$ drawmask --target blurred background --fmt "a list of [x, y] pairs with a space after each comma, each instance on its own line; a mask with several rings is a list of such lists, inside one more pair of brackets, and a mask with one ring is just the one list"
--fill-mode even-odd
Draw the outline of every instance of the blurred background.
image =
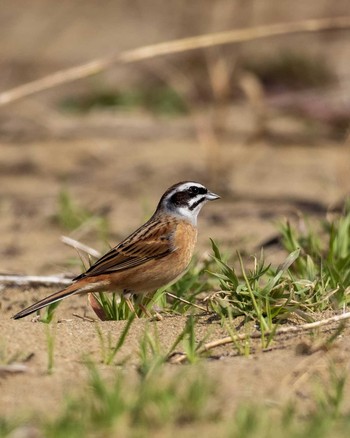
[[[149, 217], [165, 188], [183, 179], [199, 180], [222, 195], [222, 200], [205, 208], [200, 219], [200, 251], [209, 249], [209, 235], [233, 252], [237, 249], [253, 254], [265, 243], [274, 241], [277, 222], [285, 217], [296, 221], [301, 215], [320, 216], [341, 208], [350, 186], [349, 152], [350, 78], [350, 29], [292, 34], [171, 54], [125, 65], [116, 65], [98, 74], [23, 98], [0, 107], [0, 237], [0, 270], [4, 272], [43, 273], [59, 271], [72, 251], [60, 244], [59, 236], [67, 234], [99, 249], [122, 238]], [[350, 16], [350, 6], [348, 0], [314, 0], [293, 2], [277, 0], [225, 0], [159, 1], [31, 0], [3, 1], [0, 11], [0, 92], [64, 69], [142, 46], [214, 32], [315, 19]]]

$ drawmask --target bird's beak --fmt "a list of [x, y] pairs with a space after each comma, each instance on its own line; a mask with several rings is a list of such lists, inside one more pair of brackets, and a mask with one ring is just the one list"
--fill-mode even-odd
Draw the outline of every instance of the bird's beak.
[[206, 199], [210, 201], [213, 200], [219, 199], [220, 197], [220, 196], [212, 192], [207, 191], [209, 192], [206, 195]]

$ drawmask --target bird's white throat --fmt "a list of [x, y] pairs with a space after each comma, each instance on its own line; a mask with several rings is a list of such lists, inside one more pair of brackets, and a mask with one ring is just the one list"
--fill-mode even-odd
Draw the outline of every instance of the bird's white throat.
[[169, 213], [171, 214], [187, 220], [191, 223], [196, 226], [197, 224], [197, 218], [200, 211], [203, 206], [207, 201], [205, 200], [199, 204], [193, 209], [191, 210], [189, 205], [173, 207], [174, 208], [169, 209]]

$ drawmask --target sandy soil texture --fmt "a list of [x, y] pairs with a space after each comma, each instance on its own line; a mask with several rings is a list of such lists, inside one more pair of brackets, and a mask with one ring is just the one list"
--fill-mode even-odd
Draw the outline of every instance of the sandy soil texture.
[[[61, 273], [78, 274], [80, 267], [68, 262], [77, 258], [73, 250], [60, 242], [60, 235], [67, 233], [56, 221], [59, 193], [65, 188], [78, 204], [106, 218], [109, 224], [108, 241], [113, 244], [137, 227], [152, 211], [163, 191], [172, 183], [185, 179], [206, 180], [206, 152], [184, 134], [180, 140], [178, 135], [165, 139], [138, 138], [134, 141], [111, 136], [91, 136], [82, 140], [55, 140], [17, 144], [1, 144], [0, 202], [1, 272], [46, 275]], [[316, 218], [325, 216], [328, 207], [342, 200], [350, 183], [347, 147], [332, 143], [272, 145], [262, 141], [253, 145], [224, 142], [221, 147], [222, 173], [212, 189], [222, 194], [222, 200], [203, 209], [199, 222], [199, 239], [197, 251], [200, 255], [210, 250], [209, 237], [214, 238], [229, 250], [243, 249], [249, 254], [258, 253], [262, 243], [276, 235], [276, 222], [286, 217], [295, 222], [300, 211]], [[86, 380], [87, 372], [82, 357], [88, 353], [97, 363], [101, 362], [101, 346], [95, 324], [75, 317], [73, 313], [90, 314], [84, 297], [75, 297], [62, 303], [57, 310], [58, 323], [54, 325], [56, 341], [54, 353], [54, 373], [47, 375], [47, 351], [46, 326], [27, 319], [16, 321], [9, 319], [18, 310], [51, 292], [48, 288], [3, 287], [0, 292], [0, 347], [5, 360], [15, 355], [20, 361], [27, 357], [28, 372], [0, 379], [0, 413], [10, 416], [27, 411], [49, 412], [54, 415], [65, 395], [77, 392]], [[213, 358], [200, 365], [222, 388], [221, 395], [229, 408], [250, 398], [278, 402], [295, 398], [306, 404], [315, 378], [325, 376], [330, 364], [336, 362], [346, 369], [350, 358], [350, 347], [346, 330], [331, 351], [318, 351], [311, 355], [298, 354], [298, 344], [313, 341], [308, 335], [278, 337], [264, 353], [256, 342], [251, 357], [239, 357], [232, 346], [221, 347], [213, 352]], [[183, 329], [187, 317], [166, 316], [163, 321], [153, 322], [139, 320], [135, 322], [117, 360], [130, 355], [128, 368], [131, 374], [138, 362], [137, 347], [146, 326], [157, 326], [162, 346], [169, 346]], [[72, 236], [100, 250], [107, 246], [92, 223], [74, 232]], [[211, 340], [226, 336], [219, 324], [206, 315], [202, 315], [197, 325], [197, 339], [201, 339], [209, 329]], [[100, 327], [104, 335], [110, 333], [113, 340], [121, 332], [124, 322], [100, 322]], [[277, 246], [267, 248], [266, 257], [274, 263], [282, 260], [285, 255]], [[328, 335], [328, 328], [321, 331], [323, 337]], [[111, 368], [101, 365], [107, 375]], [[168, 365], [170, 372], [177, 368], [173, 365]]]

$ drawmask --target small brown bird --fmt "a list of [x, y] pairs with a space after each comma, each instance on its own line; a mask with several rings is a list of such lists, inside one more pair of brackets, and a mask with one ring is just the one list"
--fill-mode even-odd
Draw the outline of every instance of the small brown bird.
[[200, 210], [207, 201], [218, 199], [218, 195], [209, 191], [206, 187], [199, 183], [190, 181], [177, 183], [168, 189], [161, 198], [154, 214], [145, 224], [95, 262], [88, 270], [74, 279], [72, 284], [64, 289], [56, 292], [14, 315], [14, 319], [22, 318], [50, 304], [76, 294], [102, 291], [117, 292], [126, 296], [149, 293], [176, 280], [184, 274], [191, 260], [197, 238], [197, 217]]

